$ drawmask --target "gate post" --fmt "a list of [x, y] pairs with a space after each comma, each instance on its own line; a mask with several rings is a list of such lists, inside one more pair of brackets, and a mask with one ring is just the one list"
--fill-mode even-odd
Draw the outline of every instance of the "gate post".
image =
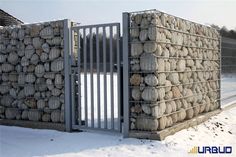
[[124, 14], [123, 12], [123, 111], [124, 109], [123, 116], [123, 121], [124, 119], [123, 128], [123, 137], [128, 137], [129, 135], [129, 42], [129, 13], [125, 12]]
[[72, 109], [71, 106], [70, 83], [71, 65], [70, 59], [71, 51], [71, 21], [67, 19], [65, 19], [64, 22], [64, 84], [65, 96], [64, 100], [65, 110], [64, 115], [65, 113], [65, 127], [67, 132], [71, 132], [72, 130], [72, 126], [71, 113]]

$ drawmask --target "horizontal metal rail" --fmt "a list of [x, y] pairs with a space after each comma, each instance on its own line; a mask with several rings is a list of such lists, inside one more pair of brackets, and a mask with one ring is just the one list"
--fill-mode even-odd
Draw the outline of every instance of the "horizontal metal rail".
[[72, 30], [85, 29], [95, 28], [102, 27], [117, 26], [121, 24], [116, 22], [114, 23], [110, 23], [98, 24], [90, 25], [80, 26], [72, 27]]
[[154, 104], [151, 106], [157, 106], [158, 104], [167, 102], [177, 100], [185, 99], [191, 97], [197, 96], [199, 95], [203, 95], [209, 93], [221, 91], [221, 89], [216, 89], [218, 90], [214, 90], [201, 93], [190, 95], [177, 98], [165, 100], [151, 101], [143, 101], [129, 100], [130, 103], [139, 103]]
[[148, 40], [150, 41], [143, 41], [145, 42], [139, 41], [130, 41], [131, 45], [133, 43], [150, 43], [165, 44], [170, 44], [171, 45], [184, 47], [193, 48], [207, 50], [216, 51], [220, 51], [220, 49], [215, 49], [211, 48], [201, 47], [194, 46], [177, 44], [168, 42], [158, 41], [154, 41]]
[[199, 37], [204, 39], [208, 39], [217, 41], [221, 41], [217, 38], [213, 38], [201, 35], [195, 34], [190, 33], [174, 29], [168, 28], [163, 26], [155, 25], [151, 25], [146, 27], [140, 26], [129, 27], [131, 28], [129, 29], [140, 29], [138, 28], [142, 29], [146, 29], [152, 27], [160, 28], [163, 29], [168, 30], [174, 32], [176, 32], [189, 35], [190, 36], [194, 36]]
[[201, 81], [195, 82], [182, 84], [178, 84], [166, 86], [159, 86], [161, 85], [154, 86], [128, 86], [131, 88], [138, 88], [142, 87], [149, 88], [153, 88], [153, 87], [157, 89], [162, 88], [173, 87], [182, 86], [180, 85], [186, 86], [184, 85], [188, 86], [187, 85], [199, 84], [204, 83], [217, 82], [221, 80], [219, 79], [215, 80]]
[[186, 71], [188, 70], [184, 71], [160, 71], [156, 70], [150, 71], [131, 71], [128, 73], [142, 73], [140, 74], [144, 73], [142, 74], [148, 73], [146, 74], [151, 73], [157, 73], [155, 74], [160, 73], [176, 73], [191, 72], [207, 72], [216, 71], [220, 71], [220, 69], [213, 69], [209, 70], [198, 70]]
[[[220, 59], [210, 59], [196, 58], [190, 58], [176, 57], [171, 57], [159, 56], [153, 53], [152, 55], [157, 58], [164, 59], [174, 59], [181, 60], [179, 59], [188, 60], [195, 60], [210, 61], [220, 61]], [[131, 56], [129, 58], [134, 59], [138, 59], [141, 57], [139, 56]]]

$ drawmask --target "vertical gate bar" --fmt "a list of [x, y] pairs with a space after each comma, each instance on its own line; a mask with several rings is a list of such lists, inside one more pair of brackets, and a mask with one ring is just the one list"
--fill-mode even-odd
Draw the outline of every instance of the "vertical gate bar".
[[117, 91], [118, 97], [117, 101], [118, 107], [118, 121], [117, 126], [118, 124], [117, 128], [119, 132], [121, 127], [120, 125], [121, 123], [120, 117], [121, 111], [120, 113], [121, 106], [120, 101], [121, 95], [120, 80], [121, 79], [120, 74], [120, 65], [121, 67], [120, 62], [120, 25], [118, 24], [116, 28], [117, 33], [117, 37], [116, 41], [117, 49], [116, 51], [117, 55], [117, 89], [118, 87]]
[[71, 81], [70, 79], [71, 83], [71, 98], [72, 112], [72, 126], [76, 125], [77, 121], [76, 120], [75, 109], [76, 111], [75, 104], [75, 90], [74, 86], [75, 88], [74, 80], [75, 82], [74, 76], [74, 72], [72, 69], [71, 77]]
[[84, 97], [85, 113], [85, 126], [88, 126], [88, 114], [87, 99], [87, 41], [86, 32], [86, 28], [83, 28], [83, 32], [84, 42], [83, 46], [84, 50]]
[[124, 116], [123, 135], [124, 137], [128, 137], [129, 135], [129, 59], [128, 61], [129, 53], [129, 17], [129, 13], [125, 12], [124, 14], [123, 12], [123, 94]]
[[77, 67], [78, 65], [78, 110], [77, 108], [78, 112], [78, 117], [79, 121], [78, 122], [79, 126], [81, 126], [81, 116], [82, 118], [81, 113], [82, 113], [81, 108], [81, 74], [80, 76], [81, 72], [81, 52], [80, 47], [81, 49], [80, 44], [80, 29], [78, 29], [77, 34], [77, 39], [78, 37], [77, 42], [78, 42], [77, 45], [78, 64]]
[[91, 89], [90, 87], [91, 95], [91, 126], [93, 129], [94, 125], [94, 96], [93, 91], [94, 93], [93, 88], [93, 41], [92, 26], [90, 29], [90, 85]]
[[71, 120], [72, 122], [71, 112], [72, 108], [71, 107], [70, 87], [70, 72], [71, 74], [70, 60], [69, 56], [71, 53], [71, 24], [70, 20], [66, 19], [65, 21], [64, 19], [64, 78], [65, 76], [64, 80], [65, 96], [64, 102], [65, 100], [65, 113], [64, 111], [65, 117], [65, 125], [67, 133], [72, 131], [72, 125]]
[[110, 31], [110, 45], [109, 43], [110, 47], [110, 84], [111, 96], [110, 101], [111, 99], [111, 129], [114, 129], [114, 98], [113, 83], [113, 26], [111, 26], [109, 27]]
[[96, 51], [97, 67], [97, 91], [98, 89], [97, 94], [97, 114], [98, 124], [98, 128], [102, 127], [101, 126], [101, 121], [100, 106], [100, 59], [99, 44], [99, 27], [97, 27], [96, 30]]
[[107, 27], [103, 26], [103, 63], [104, 79], [104, 129], [107, 129], [107, 85], [106, 70], [106, 28]]
[[[71, 86], [70, 84], [71, 88], [71, 106], [72, 110], [71, 111], [72, 120], [71, 124], [72, 122], [72, 128], [76, 123], [76, 110], [75, 101], [75, 97], [74, 92], [75, 94], [74, 81], [74, 72], [72, 68], [71, 70], [71, 75], [70, 80]], [[74, 39], [75, 34], [73, 30], [72, 29], [70, 30], [71, 34], [71, 66], [75, 66], [74, 61], [75, 60], [74, 51], [75, 44]]]

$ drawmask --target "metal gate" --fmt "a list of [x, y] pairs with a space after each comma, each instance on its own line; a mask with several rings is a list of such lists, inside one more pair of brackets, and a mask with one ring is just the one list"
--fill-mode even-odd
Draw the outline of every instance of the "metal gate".
[[71, 32], [72, 51], [71, 58], [72, 71], [71, 76], [71, 93], [72, 115], [72, 129], [88, 130], [93, 129], [115, 131], [121, 132], [121, 86], [121, 68], [120, 37], [120, 23], [110, 23], [108, 24], [104, 24], [80, 26], [72, 27]]

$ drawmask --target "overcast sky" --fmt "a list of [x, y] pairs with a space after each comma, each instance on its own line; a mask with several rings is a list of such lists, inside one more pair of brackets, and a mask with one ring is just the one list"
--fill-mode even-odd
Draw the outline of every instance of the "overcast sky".
[[122, 12], [128, 11], [137, 11], [151, 9], [155, 9], [166, 12], [170, 14], [184, 18], [193, 21], [204, 24], [216, 24], [220, 26], [224, 25], [231, 29], [236, 29], [236, 0], [0, 0], [0, 8], [18, 18], [26, 23], [30, 23], [54, 20], [59, 19], [63, 19], [68, 18], [80, 23], [85, 24], [92, 24], [108, 22], [121, 22], [122, 16]]

